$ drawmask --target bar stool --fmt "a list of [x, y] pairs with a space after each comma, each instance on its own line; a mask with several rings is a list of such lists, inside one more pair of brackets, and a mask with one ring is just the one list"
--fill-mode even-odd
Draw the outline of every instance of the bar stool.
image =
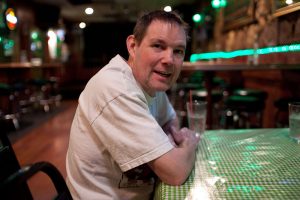
[[29, 80], [29, 84], [31, 89], [31, 101], [35, 103], [34, 104], [35, 109], [39, 109], [42, 108], [44, 112], [49, 112], [50, 110], [50, 106], [53, 102], [53, 101], [50, 96], [50, 85], [47, 79], [39, 78], [35, 78], [37, 79], [33, 79]]
[[265, 100], [267, 97], [267, 93], [264, 91], [256, 89], [238, 89], [234, 90], [232, 95], [228, 96], [224, 103], [225, 108], [222, 121], [224, 128], [259, 128], [263, 126], [263, 111], [265, 107]]
[[33, 102], [30, 97], [31, 97], [30, 90], [28, 87], [26, 82], [24, 81], [19, 81], [21, 80], [17, 81], [12, 84], [13, 92], [15, 100], [17, 103], [17, 107], [18, 111], [20, 114], [21, 115], [32, 112], [33, 110]]
[[189, 91], [196, 90], [200, 88], [203, 88], [201, 84], [195, 83], [177, 83], [172, 87], [171, 96], [171, 102], [176, 112], [180, 122], [180, 126], [183, 127], [188, 125], [187, 120], [185, 102], [186, 104], [186, 100], [189, 95]]
[[12, 91], [12, 87], [8, 84], [4, 83], [0, 83], [0, 120], [9, 125], [7, 126], [9, 127], [13, 126], [12, 128], [16, 130], [20, 128], [19, 121], [19, 115], [16, 104], [15, 97]]
[[[224, 91], [223, 91], [219, 89], [213, 89], [211, 93], [211, 98], [213, 107], [212, 108], [212, 129], [216, 129], [220, 128], [220, 121], [222, 116], [223, 106]], [[206, 89], [199, 89], [197, 90], [193, 90], [191, 91], [192, 97], [193, 100], [206, 101], [207, 101], [207, 93]], [[188, 100], [189, 99], [185, 100], [188, 101]]]
[[58, 107], [61, 104], [62, 96], [59, 91], [59, 79], [56, 77], [50, 77], [48, 80], [49, 86], [50, 86], [49, 90], [50, 99], [52, 99], [52, 103], [56, 106]]

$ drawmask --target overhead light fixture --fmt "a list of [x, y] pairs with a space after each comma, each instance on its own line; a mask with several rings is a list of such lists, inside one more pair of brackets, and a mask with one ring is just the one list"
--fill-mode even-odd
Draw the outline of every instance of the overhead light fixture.
[[93, 8], [89, 7], [85, 9], [85, 13], [88, 15], [94, 14], [92, 13], [94, 12]]
[[164, 9], [165, 12], [171, 12], [172, 11], [172, 7], [170, 6], [165, 6]]
[[86, 23], [82, 22], [80, 23], [79, 24], [79, 28], [84, 29], [86, 27]]

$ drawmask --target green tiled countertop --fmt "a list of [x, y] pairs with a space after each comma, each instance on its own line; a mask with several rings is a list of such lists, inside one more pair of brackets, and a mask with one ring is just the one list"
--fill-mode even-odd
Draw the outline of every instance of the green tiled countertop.
[[156, 186], [154, 199], [161, 200], [176, 199], [181, 200], [185, 199], [189, 200], [222, 199], [283, 199], [287, 200], [296, 199], [300, 200], [300, 145], [288, 137], [288, 128], [283, 129], [255, 129], [233, 130], [210, 130], [205, 132], [204, 137], [199, 144], [197, 151], [197, 156], [194, 169], [185, 184], [178, 186], [170, 186], [160, 182]]

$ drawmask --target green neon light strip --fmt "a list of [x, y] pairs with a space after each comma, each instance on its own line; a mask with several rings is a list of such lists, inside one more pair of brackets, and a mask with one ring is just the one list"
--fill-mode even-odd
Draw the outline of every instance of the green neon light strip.
[[240, 56], [247, 56], [256, 54], [258, 55], [275, 53], [292, 52], [300, 51], [300, 44], [292, 44], [290, 45], [277, 46], [273, 47], [260, 48], [256, 50], [252, 49], [239, 50], [228, 52], [218, 51], [220, 52], [213, 52], [197, 54], [192, 54], [190, 58], [191, 63], [192, 62], [195, 62], [199, 60], [207, 60], [220, 58], [229, 59], [227, 58], [232, 58]]

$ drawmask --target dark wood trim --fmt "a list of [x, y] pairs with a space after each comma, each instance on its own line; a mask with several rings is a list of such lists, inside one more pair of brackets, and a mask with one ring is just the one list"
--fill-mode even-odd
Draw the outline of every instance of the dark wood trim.
[[282, 16], [290, 13], [295, 12], [299, 10], [300, 10], [300, 2], [299, 2], [292, 4], [288, 6], [280, 8], [276, 10], [275, 11], [272, 17], [274, 18]]

